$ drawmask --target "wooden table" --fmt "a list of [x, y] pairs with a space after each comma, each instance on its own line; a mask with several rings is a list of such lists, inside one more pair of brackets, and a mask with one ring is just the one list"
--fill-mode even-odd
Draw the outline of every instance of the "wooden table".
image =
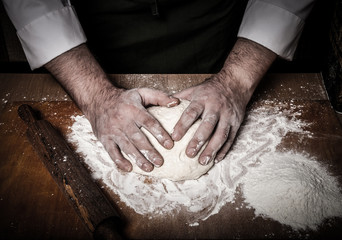
[[[57, 187], [25, 136], [25, 126], [17, 116], [16, 109], [23, 102], [29, 103], [42, 112], [44, 117], [65, 133], [70, 123], [70, 116], [79, 111], [69, 97], [54, 79], [46, 74], [0, 74], [0, 98], [1, 102], [0, 135], [0, 239], [92, 239], [91, 235]], [[320, 159], [327, 159], [335, 165], [334, 174], [342, 177], [342, 128], [328, 100], [322, 81], [321, 75], [317, 73], [308, 74], [273, 74], [267, 75], [255, 93], [252, 101], [256, 102], [268, 99], [275, 99], [280, 102], [292, 100], [296, 104], [305, 105], [305, 117], [313, 122], [315, 134], [322, 137], [313, 140], [305, 149]], [[287, 228], [274, 221], [265, 220], [260, 217], [254, 219], [253, 211], [247, 209], [236, 216], [230, 216], [217, 214], [201, 228], [182, 229], [176, 221], [172, 222], [163, 221], [159, 223], [149, 222], [144, 217], [136, 216], [132, 211], [125, 217], [128, 222], [126, 232], [129, 238], [252, 238], [270, 237], [267, 232], [272, 230], [276, 237], [286, 238], [298, 236]], [[172, 93], [203, 81], [208, 75], [111, 75], [120, 86], [128, 88], [146, 86], [168, 91]], [[309, 237], [323, 237], [342, 236], [342, 219], [337, 219], [331, 223], [324, 225], [320, 232], [307, 232]], [[220, 221], [227, 221], [229, 230], [219, 230]]]

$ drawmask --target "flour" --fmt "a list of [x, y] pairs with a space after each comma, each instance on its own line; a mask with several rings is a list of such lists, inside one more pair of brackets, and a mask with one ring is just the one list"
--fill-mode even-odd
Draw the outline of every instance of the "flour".
[[106, 186], [118, 195], [123, 202], [139, 214], [154, 216], [169, 214], [177, 214], [181, 211], [191, 216], [188, 220], [189, 226], [196, 226], [202, 221], [219, 212], [221, 208], [229, 202], [233, 202], [237, 187], [241, 188], [246, 204], [255, 210], [255, 215], [273, 219], [296, 229], [316, 228], [324, 219], [335, 216], [342, 217], [342, 195], [335, 178], [329, 175], [326, 169], [313, 158], [304, 153], [285, 152], [276, 149], [288, 133], [295, 133], [303, 139], [312, 137], [312, 134], [304, 129], [308, 124], [298, 119], [301, 113], [300, 106], [295, 107], [292, 103], [274, 106], [272, 101], [265, 101], [262, 107], [255, 107], [248, 111], [244, 122], [241, 127], [235, 143], [228, 155], [223, 161], [215, 165], [207, 174], [196, 180], [189, 180], [176, 183], [166, 179], [155, 179], [133, 173], [124, 173], [120, 172], [93, 134], [89, 123], [84, 116], [75, 116], [69, 137], [70, 141], [77, 145], [77, 151], [84, 156], [84, 160], [93, 173], [94, 178], [101, 179]]
[[296, 229], [309, 227], [314, 230], [319, 225], [323, 218], [338, 216], [342, 216], [342, 196], [338, 187], [338, 182], [333, 178], [329, 174], [317, 161], [301, 154], [289, 153], [278, 153], [276, 157], [272, 154], [268, 154], [263, 157], [259, 167], [251, 169], [243, 184], [243, 192], [246, 199], [255, 210], [256, 215], [263, 215], [278, 221], [284, 224], [290, 225]]
[[[162, 156], [164, 160], [164, 164], [157, 168], [157, 167], [151, 172], [146, 172], [140, 169], [135, 162], [134, 159], [128, 156], [123, 152], [124, 157], [131, 161], [133, 167], [132, 171], [144, 175], [151, 176], [155, 178], [168, 179], [174, 181], [197, 179], [208, 171], [213, 165], [213, 161], [205, 166], [200, 164], [198, 161], [199, 154], [204, 150], [204, 146], [194, 158], [189, 158], [185, 153], [187, 145], [194, 135], [201, 122], [199, 119], [191, 126], [181, 140], [174, 142], [174, 145], [172, 149], [165, 149], [152, 134], [142, 127], [141, 129], [151, 143]], [[148, 108], [149, 113], [156, 118], [163, 128], [170, 134], [183, 113], [190, 103], [190, 101], [182, 100], [180, 104], [172, 108], [159, 106], [155, 106]]]

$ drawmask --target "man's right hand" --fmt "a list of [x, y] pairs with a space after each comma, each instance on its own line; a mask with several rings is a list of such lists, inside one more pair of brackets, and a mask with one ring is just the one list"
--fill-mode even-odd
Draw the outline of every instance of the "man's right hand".
[[143, 127], [151, 133], [159, 142], [163, 146], [168, 149], [173, 148], [173, 141], [169, 134], [164, 130], [157, 120], [148, 113], [145, 107], [149, 105], [173, 106], [178, 104], [179, 100], [160, 91], [144, 88], [125, 90], [117, 88], [108, 80], [107, 76], [84, 44], [64, 53], [47, 63], [45, 66], [63, 86], [71, 96], [91, 123], [94, 132], [118, 167], [125, 171], [131, 171], [132, 167], [131, 163], [121, 155], [121, 150], [140, 167], [143, 171], [152, 171], [154, 167], [162, 166], [163, 162], [163, 158], [154, 148], [143, 133], [140, 128]]
[[163, 146], [167, 149], [173, 148], [173, 141], [170, 136], [153, 116], [148, 113], [145, 107], [149, 105], [172, 106], [179, 104], [178, 99], [171, 97], [160, 91], [144, 88], [139, 89], [125, 90], [112, 89], [100, 96], [93, 106], [92, 111], [87, 114], [93, 128], [95, 134], [119, 168], [125, 171], [131, 171], [132, 167], [131, 163], [125, 159], [121, 152], [122, 151], [142, 169], [147, 172], [152, 171], [154, 167], [160, 167], [163, 163], [163, 158], [150, 143], [145, 135], [141, 130], [142, 127], [149, 131], [158, 141]]

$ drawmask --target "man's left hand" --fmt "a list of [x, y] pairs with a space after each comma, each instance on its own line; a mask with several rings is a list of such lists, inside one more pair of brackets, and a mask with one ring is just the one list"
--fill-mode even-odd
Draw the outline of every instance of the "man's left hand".
[[209, 140], [208, 144], [199, 157], [199, 161], [202, 165], [206, 165], [215, 159], [222, 160], [230, 148], [244, 117], [246, 102], [240, 89], [226, 88], [221, 82], [224, 76], [217, 74], [208, 79], [200, 85], [187, 89], [173, 96], [191, 101], [191, 102], [176, 125], [172, 134], [172, 138], [176, 141], [181, 139], [196, 120], [201, 117], [202, 119], [201, 123], [193, 138], [189, 143], [186, 150], [186, 154], [190, 157], [196, 156], [204, 144]]
[[176, 141], [180, 140], [195, 121], [201, 117], [202, 121], [197, 131], [187, 146], [186, 153], [189, 157], [195, 157], [206, 142], [209, 142], [199, 157], [199, 161], [202, 165], [206, 165], [214, 160], [220, 161], [225, 157], [233, 142], [244, 117], [245, 109], [256, 87], [275, 59], [277, 54], [259, 44], [247, 39], [239, 38], [235, 44], [226, 61], [221, 71], [199, 85], [192, 87], [174, 95], [175, 97], [192, 101], [184, 112], [176, 125], [172, 134], [172, 138]]

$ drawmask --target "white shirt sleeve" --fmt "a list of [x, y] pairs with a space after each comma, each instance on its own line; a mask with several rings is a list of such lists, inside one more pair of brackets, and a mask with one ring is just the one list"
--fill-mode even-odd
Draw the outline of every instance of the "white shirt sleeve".
[[27, 59], [30, 65], [31, 69], [39, 68], [54, 58], [76, 46], [86, 42], [86, 38], [75, 12], [73, 8], [68, 0], [2, 0], [9, 16], [17, 31], [17, 34], [21, 43]]
[[309, 14], [312, 8], [314, 0], [249, 0], [238, 34], [238, 37], [247, 38], [262, 45], [271, 50], [281, 57], [292, 61], [301, 34], [303, 29], [305, 20]]

